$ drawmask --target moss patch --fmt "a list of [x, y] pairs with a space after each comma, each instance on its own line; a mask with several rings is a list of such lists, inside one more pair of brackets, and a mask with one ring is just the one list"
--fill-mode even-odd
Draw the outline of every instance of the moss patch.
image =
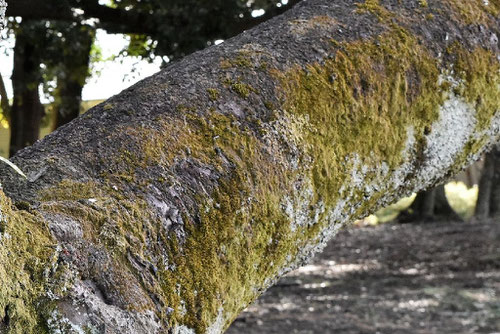
[[209, 88], [208, 87], [207, 92], [211, 101], [216, 101], [218, 99], [219, 95], [219, 91], [217, 89], [213, 88]]
[[351, 168], [349, 158], [354, 152], [361, 158], [361, 164], [376, 168], [383, 162], [395, 169], [402, 161], [401, 152], [405, 146], [408, 129], [413, 126], [417, 140], [421, 140], [438, 116], [439, 107], [445, 99], [444, 91], [438, 84], [439, 69], [437, 60], [409, 33], [402, 29], [394, 27], [391, 31], [371, 40], [336, 44], [338, 48], [334, 57], [321, 64], [312, 64], [304, 68], [297, 68], [284, 73], [274, 73], [281, 81], [285, 102], [285, 108], [290, 112], [308, 117], [312, 125], [311, 130], [307, 133], [308, 151], [315, 161], [312, 173], [312, 178], [318, 196], [332, 206], [339, 197], [339, 190], [344, 182], [348, 182]]
[[365, 0], [365, 2], [356, 4], [358, 13], [370, 13], [378, 17], [380, 21], [384, 21], [394, 15], [388, 11], [385, 7], [381, 5], [379, 0]]
[[50, 277], [55, 273], [50, 270], [54, 267], [55, 246], [48, 230], [42, 219], [25, 211], [15, 211], [11, 209], [11, 203], [0, 190], [0, 321], [8, 322], [7, 333], [45, 333], [46, 329], [41, 314], [45, 314], [43, 310], [49, 307], [46, 301]]
[[493, 18], [498, 16], [500, 12], [500, 0], [490, 0], [486, 1], [482, 0], [471, 0], [467, 1], [457, 0], [445, 0], [444, 2], [447, 6], [450, 12], [452, 12], [456, 19], [467, 24], [495, 24], [495, 19]]
[[477, 110], [476, 120], [477, 119], [476, 131], [481, 131], [489, 128], [492, 117], [500, 110], [500, 65], [496, 55], [491, 51], [481, 48], [476, 48], [470, 52], [466, 50], [458, 44], [455, 44], [447, 51], [456, 58], [454, 69], [455, 75], [460, 81], [459, 85], [455, 90], [457, 94], [461, 96]]

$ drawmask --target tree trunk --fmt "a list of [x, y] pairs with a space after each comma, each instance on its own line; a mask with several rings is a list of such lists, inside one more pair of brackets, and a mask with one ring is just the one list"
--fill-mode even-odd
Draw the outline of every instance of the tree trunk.
[[11, 112], [10, 109], [10, 105], [5, 85], [3, 78], [0, 75], [0, 97], [1, 101], [0, 102], [0, 106], [2, 110], [3, 115], [6, 119], [10, 121], [10, 116]]
[[484, 165], [478, 187], [478, 196], [476, 204], [475, 213], [475, 217], [479, 219], [484, 219], [489, 217], [490, 211], [490, 205], [493, 183], [492, 185], [495, 163], [493, 153], [489, 153], [485, 155]]
[[500, 204], [500, 151], [497, 144], [490, 152], [485, 155], [485, 162], [479, 185], [477, 202], [475, 212], [475, 217], [478, 219], [484, 219], [490, 217], [494, 217], [499, 214]]
[[[221, 333], [239, 313], [282, 275], [305, 262], [345, 224], [453, 174], [477, 158], [487, 146], [499, 139], [500, 109], [498, 46], [491, 37], [500, 35], [498, 20], [490, 10], [500, 10], [492, 1], [487, 9], [481, 0], [467, 7], [446, 0], [415, 8], [413, 3], [386, 1], [357, 4], [351, 1], [307, 0], [281, 16], [214, 47], [192, 54], [99, 105], [11, 159], [28, 176], [24, 179], [9, 168], [0, 169], [3, 190], [18, 208], [12, 209], [8, 198], [1, 194], [0, 318], [8, 319], [9, 331], [31, 333], [92, 331], [102, 333]], [[469, 25], [469, 13], [481, 28]]]
[[10, 122], [11, 133], [9, 155], [12, 156], [19, 150], [32, 144], [39, 139], [41, 122], [44, 115], [44, 108], [40, 101], [39, 91], [39, 87], [42, 81], [42, 76], [40, 71], [41, 57], [37, 44], [42, 42], [33, 38], [36, 35], [32, 32], [40, 27], [38, 24], [27, 21], [23, 21], [20, 25], [16, 33], [16, 41], [14, 49], [14, 64], [12, 78], [13, 89], [14, 95], [13, 104], [11, 109]]
[[494, 148], [490, 154], [494, 156], [494, 170], [492, 180], [492, 191], [490, 203], [490, 217], [498, 217], [500, 214], [500, 148], [498, 143]]
[[[57, 87], [55, 95], [55, 112], [56, 116], [55, 129], [68, 123], [80, 115], [82, 90], [89, 73], [89, 65], [91, 48], [94, 40], [95, 32], [84, 26], [77, 26], [75, 27], [66, 27], [65, 33], [71, 32], [66, 36], [67, 42], [62, 48], [61, 53], [63, 53], [62, 62], [58, 71], [57, 82]], [[73, 42], [74, 37], [79, 42], [76, 46]]]
[[[406, 219], [402, 222], [417, 221], [423, 221], [432, 219], [434, 216], [434, 211], [436, 199], [436, 188], [429, 189], [418, 192], [408, 211], [408, 219]], [[405, 215], [404, 211], [401, 215]]]
[[439, 220], [444, 220], [457, 221], [461, 220], [460, 216], [455, 212], [448, 202], [445, 192], [444, 184], [440, 184], [439, 186], [418, 192], [415, 199], [407, 210], [403, 211], [398, 217], [398, 221], [402, 223], [423, 222]]

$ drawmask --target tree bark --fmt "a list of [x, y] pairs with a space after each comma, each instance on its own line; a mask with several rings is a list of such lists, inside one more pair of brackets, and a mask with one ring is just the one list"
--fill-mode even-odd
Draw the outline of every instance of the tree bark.
[[40, 101], [39, 91], [39, 87], [42, 81], [42, 76], [40, 71], [41, 57], [38, 43], [42, 42], [33, 38], [38, 35], [34, 33], [38, 25], [28, 21], [24, 21], [20, 24], [16, 34], [16, 41], [14, 49], [14, 63], [12, 79], [14, 97], [11, 111], [10, 126], [11, 130], [9, 156], [12, 156], [19, 150], [32, 144], [39, 139], [41, 122], [44, 115], [44, 108]]
[[351, 1], [310, 0], [302, 2], [283, 15], [227, 41], [187, 57], [103, 103], [11, 158], [28, 177], [23, 178], [7, 167], [0, 170], [5, 195], [0, 195], [1, 220], [0, 275], [0, 315], [11, 331], [32, 333], [93, 331], [99, 333], [221, 333], [242, 310], [283, 274], [304, 263], [346, 223], [452, 175], [474, 160], [500, 136], [499, 49], [494, 37], [500, 34], [497, 2], [474, 2], [471, 6], [445, 0], [415, 8], [415, 3], [371, 0], [359, 5]]
[[0, 0], [0, 32], [5, 26], [5, 15], [7, 7], [7, 2], [6, 4], [5, 0]]

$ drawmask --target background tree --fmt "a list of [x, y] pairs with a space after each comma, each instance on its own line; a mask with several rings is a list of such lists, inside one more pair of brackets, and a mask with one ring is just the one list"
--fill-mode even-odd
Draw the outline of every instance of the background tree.
[[9, 154], [12, 155], [22, 148], [31, 145], [39, 138], [39, 134], [41, 121], [44, 115], [44, 109], [40, 101], [39, 88], [42, 82], [42, 73], [41, 66], [43, 57], [45, 52], [44, 47], [47, 43], [47, 39], [45, 22], [36, 22], [25, 20], [16, 29], [16, 41], [14, 49], [14, 63], [12, 77], [12, 81], [14, 96], [10, 117], [11, 138], [10, 143]]
[[459, 221], [463, 219], [456, 213], [450, 205], [446, 196], [444, 183], [440, 184], [440, 185], [418, 192], [414, 200], [408, 209], [401, 212], [397, 219], [400, 223], [423, 222], [431, 222], [437, 220]]
[[499, 215], [500, 211], [500, 149], [498, 143], [490, 152], [485, 155], [484, 167], [480, 178], [478, 196], [475, 212], [475, 218], [480, 219], [484, 219], [490, 217], [495, 217]]

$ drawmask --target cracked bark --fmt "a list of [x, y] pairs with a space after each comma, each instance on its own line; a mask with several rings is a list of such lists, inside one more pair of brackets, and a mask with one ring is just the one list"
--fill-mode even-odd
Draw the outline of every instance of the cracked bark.
[[330, 239], [340, 227], [402, 197], [441, 181], [473, 161], [500, 136], [498, 42], [499, 29], [498, 2], [475, 1], [469, 6], [445, 0], [422, 6], [390, 0], [355, 5], [352, 1], [313, 0], [302, 2], [288, 12], [234, 38], [175, 62], [159, 73], [127, 89], [14, 156], [11, 160], [28, 176], [24, 178], [6, 165], [0, 171], [4, 194], [0, 194], [0, 319], [8, 319], [8, 328], [0, 331], [33, 333], [90, 331], [100, 333], [220, 333], [248, 305], [283, 274], [304, 263]]

